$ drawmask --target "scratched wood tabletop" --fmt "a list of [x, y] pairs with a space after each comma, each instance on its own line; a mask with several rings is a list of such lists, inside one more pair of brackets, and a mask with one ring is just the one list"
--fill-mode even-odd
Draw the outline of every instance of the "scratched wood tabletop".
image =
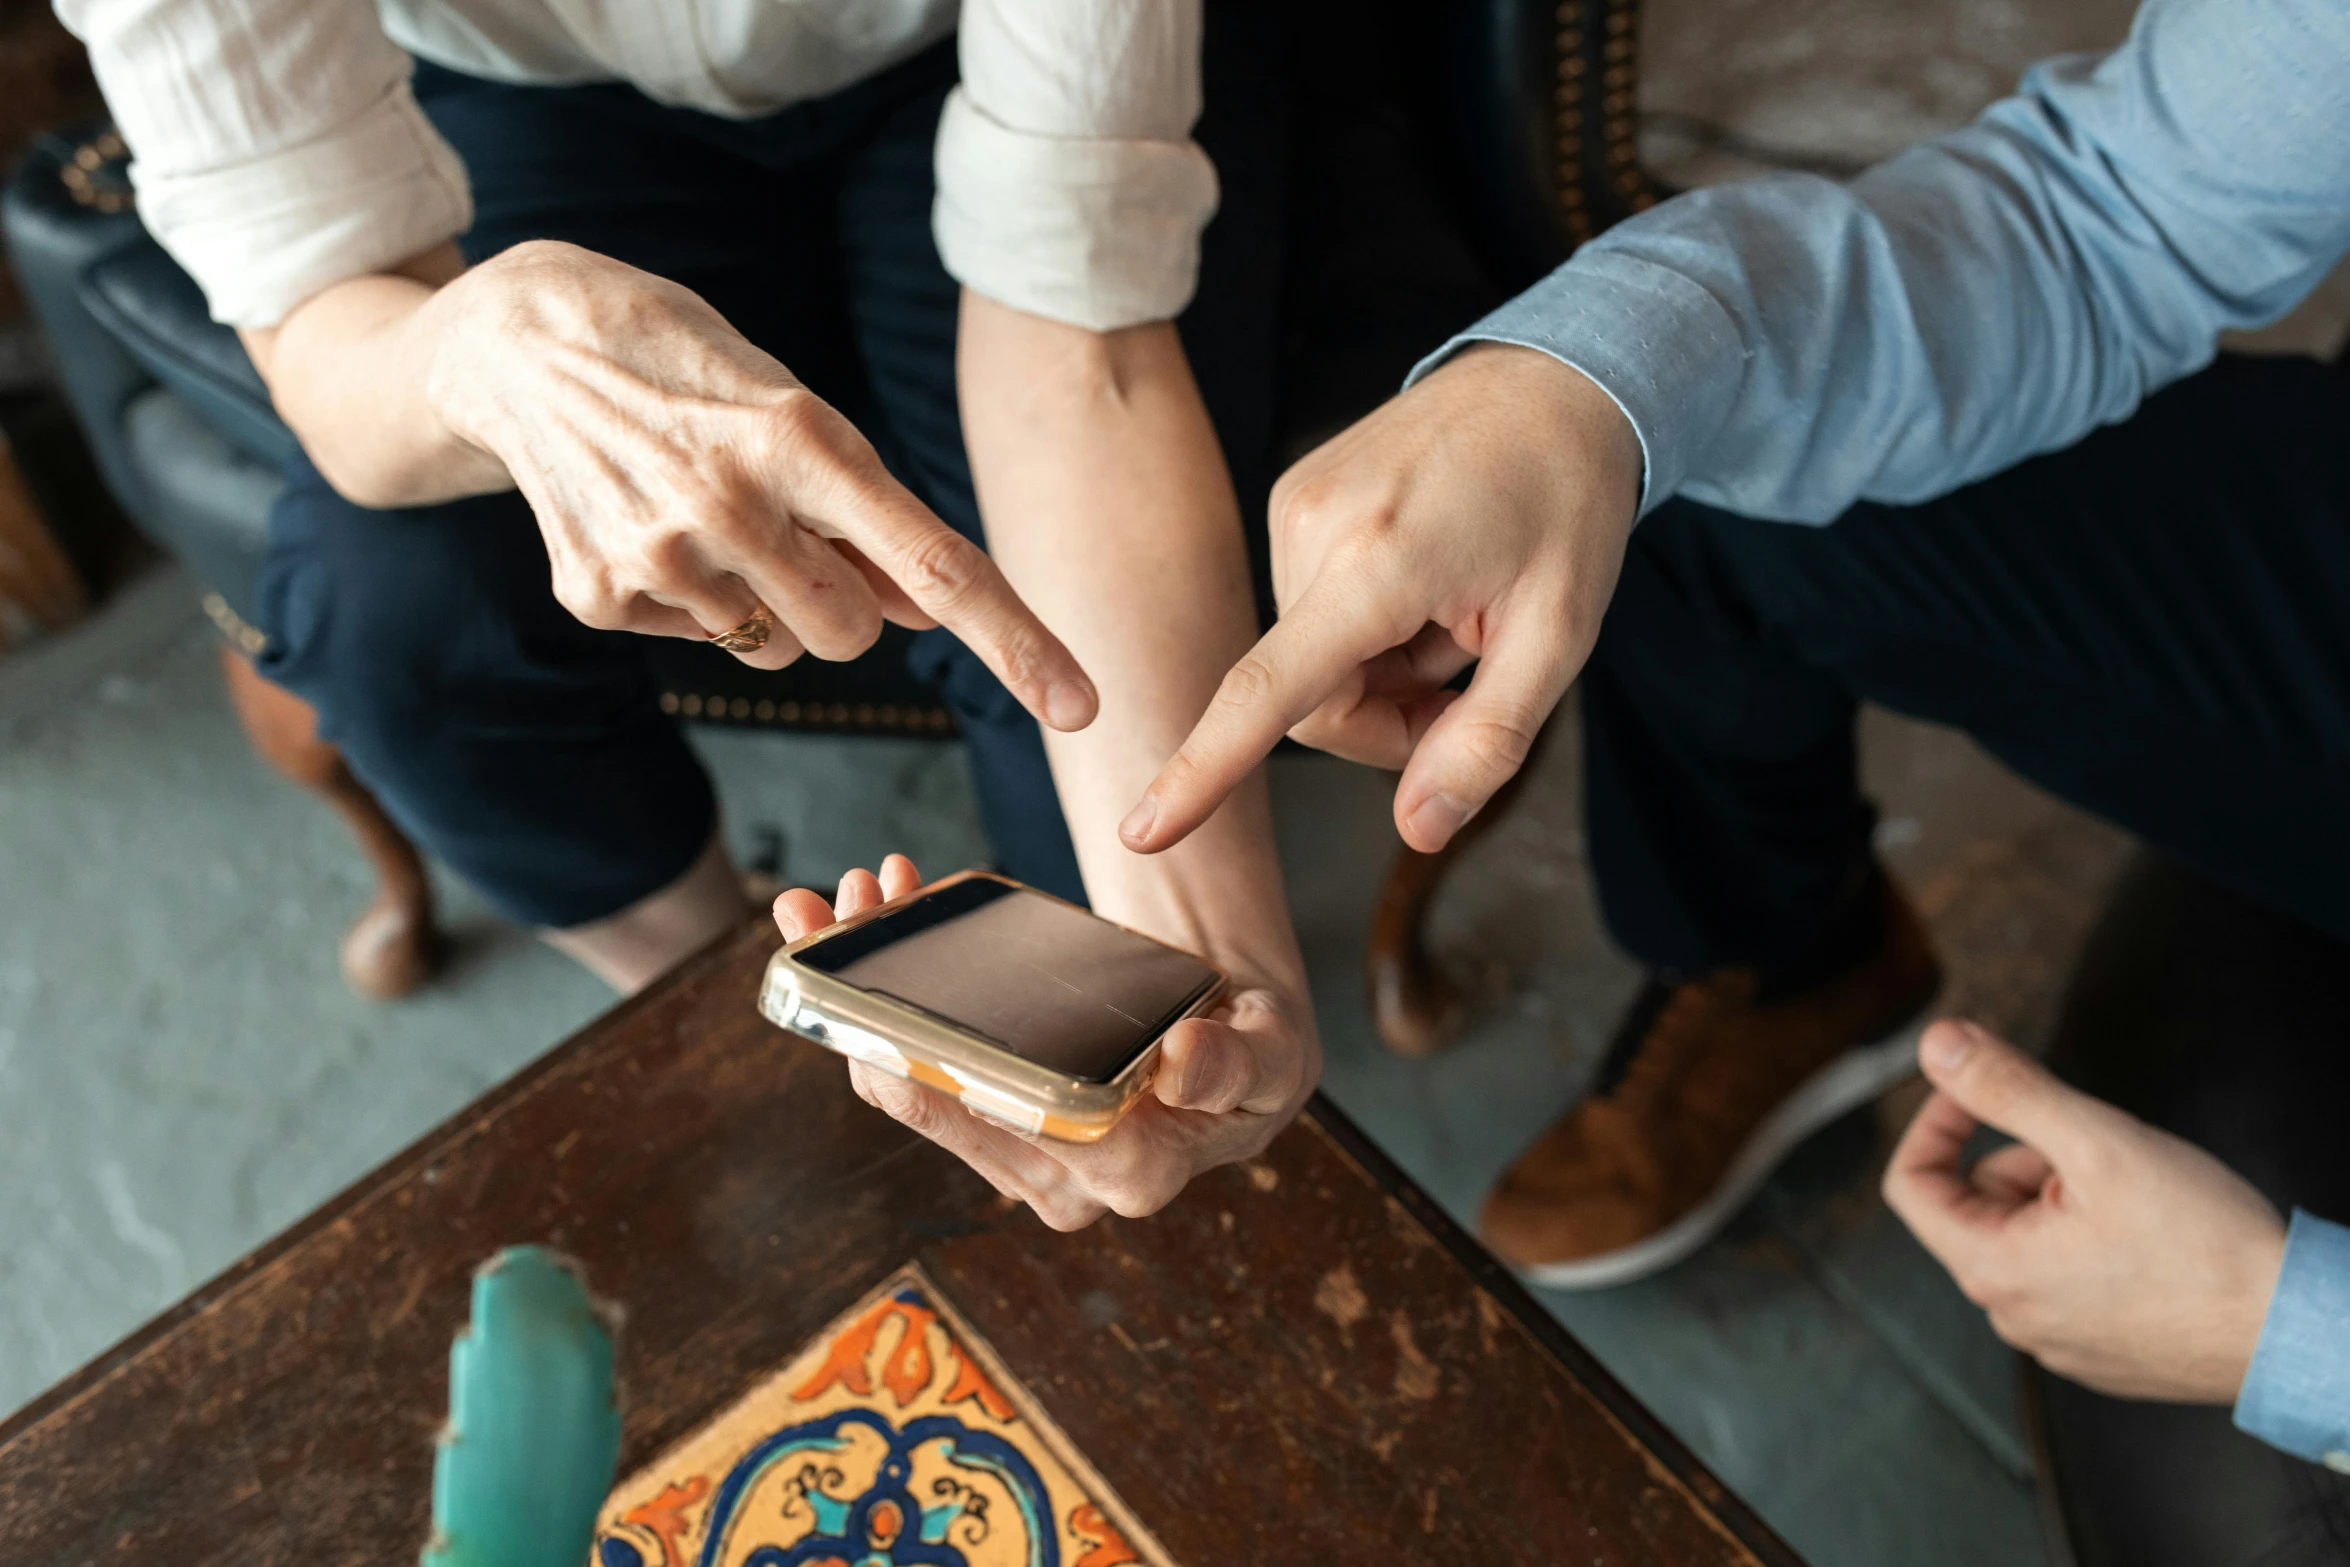
[[852, 1096], [839, 1062], [759, 1020], [751, 1001], [775, 932], [762, 922], [624, 1005], [0, 1425], [0, 1557], [11, 1563], [412, 1563], [426, 1533], [433, 1437], [445, 1413], [447, 1346], [466, 1313], [471, 1268], [503, 1245], [536, 1240], [580, 1258], [599, 1293], [623, 1303], [624, 1473], [694, 1429], [906, 1261], [915, 1261], [1173, 1556], [1190, 1567], [1276, 1561], [1576, 1564], [1797, 1564], [1791, 1553], [1338, 1113], [1322, 1100], [1257, 1163], [1210, 1173], [1164, 1213], [1060, 1236]]

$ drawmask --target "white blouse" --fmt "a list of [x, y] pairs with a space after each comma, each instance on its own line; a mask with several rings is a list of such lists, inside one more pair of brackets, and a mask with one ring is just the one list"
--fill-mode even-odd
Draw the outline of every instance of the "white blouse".
[[935, 237], [948, 270], [963, 284], [1015, 308], [1100, 331], [1174, 316], [1195, 287], [1199, 237], [1218, 200], [1214, 168], [1188, 134], [1200, 111], [1201, 0], [834, 0], [57, 0], [60, 16], [87, 44], [104, 93], [134, 157], [131, 172], [145, 225], [203, 287], [216, 320], [243, 327], [268, 326], [333, 282], [385, 268], [463, 232], [472, 219], [466, 170], [412, 99], [410, 54], [477, 76], [531, 84], [626, 80], [660, 102], [750, 118], [849, 86], [960, 29], [961, 82], [947, 102], [936, 145]]

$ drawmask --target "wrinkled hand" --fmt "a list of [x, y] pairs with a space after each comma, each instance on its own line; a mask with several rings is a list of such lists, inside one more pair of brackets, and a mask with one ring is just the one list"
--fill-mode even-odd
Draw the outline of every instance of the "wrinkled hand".
[[546, 540], [556, 598], [587, 625], [698, 639], [737, 627], [763, 602], [776, 622], [771, 640], [744, 662], [778, 669], [805, 651], [847, 660], [873, 644], [884, 618], [917, 628], [942, 623], [966, 641], [1031, 712], [1058, 729], [1080, 728], [1094, 715], [1095, 693], [1072, 656], [1017, 597], [985, 553], [953, 531], [888, 474], [869, 443], [843, 418], [688, 289], [575, 246], [534, 241], [487, 260], [441, 290], [429, 308], [443, 314], [425, 384], [427, 401], [448, 432], [497, 459], [530, 503]]
[[[1884, 1180], [1884, 1197], [1974, 1302], [1986, 1309], [1998, 1336], [2056, 1373], [2116, 1396], [2187, 1402], [2233, 1403], [2248, 1368], [2282, 1262], [2285, 1231], [2274, 1208], [2244, 1181], [2203, 1151], [2061, 1083], [2042, 1066], [1970, 1023], [1937, 1022], [1920, 1042], [1921, 1063], [1936, 1089], [1901, 1140]], [[2021, 1139], [1964, 1168], [1962, 1147], [1980, 1125]]]
[[[1643, 461], [1633, 428], [1609, 397], [1580, 373], [1532, 349], [1486, 344], [1467, 351], [1296, 464], [1276, 486], [1272, 507], [1273, 562], [1280, 621], [1230, 673], [1189, 738], [1120, 828], [1128, 848], [1155, 853], [1184, 838], [1286, 734], [1343, 757], [1402, 772], [1393, 811], [1404, 841], [1425, 852], [1440, 848], [1524, 762], [1545, 720], [1592, 649], [1636, 513]], [[1465, 694], [1442, 688], [1473, 660], [1482, 660]]]
[[[1006, 1196], [1024, 1202], [1055, 1230], [1078, 1230], [1111, 1211], [1132, 1218], [1154, 1213], [1171, 1201], [1194, 1176], [1214, 1167], [1253, 1157], [1295, 1116], [1318, 1078], [1318, 1049], [1311, 1026], [1299, 1027], [1289, 999], [1235, 976], [1235, 987], [1213, 1015], [1184, 1021], [1167, 1034], [1153, 1089], [1100, 1141], [1080, 1146], [1017, 1132], [976, 1116], [951, 1097], [853, 1060], [847, 1066], [859, 1097], [957, 1155]], [[879, 877], [859, 868], [843, 879], [835, 908], [805, 888], [788, 891], [776, 900], [774, 916], [787, 942], [921, 886], [918, 871], [903, 855], [885, 859]]]

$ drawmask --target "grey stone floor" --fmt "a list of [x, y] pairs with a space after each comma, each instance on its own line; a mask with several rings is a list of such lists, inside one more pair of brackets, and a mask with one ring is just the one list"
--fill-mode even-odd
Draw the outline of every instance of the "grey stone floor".
[[[599, 985], [449, 886], [460, 957], [445, 980], [400, 1005], [368, 1005], [345, 992], [335, 971], [334, 938], [365, 895], [365, 871], [334, 820], [251, 757], [229, 714], [185, 578], [159, 572], [72, 636], [0, 663], [0, 1389], [0, 1410], [16, 1405], [592, 1017], [608, 1002]], [[2038, 1561], [2006, 1353], [1873, 1198], [1874, 1168], [1903, 1103], [1825, 1133], [1790, 1165], [1721, 1243], [1659, 1280], [1610, 1294], [1550, 1299], [1560, 1316], [1819, 1567]], [[1276, 762], [1280, 831], [1328, 1048], [1330, 1092], [1444, 1202], [1464, 1218], [1501, 1164], [1576, 1094], [1635, 975], [1598, 930], [1583, 873], [1571, 725], [1556, 726], [1525, 802], [1464, 864], [1436, 910], [1441, 949], [1477, 996], [1477, 1020], [1459, 1049], [1430, 1062], [1390, 1059], [1368, 1034], [1359, 963], [1370, 898], [1393, 846], [1385, 777], [1306, 755]], [[1956, 736], [1872, 714], [1866, 729], [1870, 778], [1888, 810], [1882, 841], [1953, 958], [1962, 1005], [2030, 1038], [2124, 842], [2012, 781]], [[792, 874], [820, 884], [894, 846], [941, 870], [984, 857], [959, 750], [948, 744], [702, 733], [738, 842], [782, 836]]]

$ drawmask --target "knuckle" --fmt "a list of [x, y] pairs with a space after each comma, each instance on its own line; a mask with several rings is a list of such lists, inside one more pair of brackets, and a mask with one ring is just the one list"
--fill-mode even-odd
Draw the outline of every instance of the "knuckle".
[[482, 270], [495, 274], [508, 273], [528, 275], [567, 271], [576, 266], [582, 253], [581, 248], [564, 241], [535, 237], [513, 245], [482, 264]]
[[868, 595], [842, 595], [847, 601], [839, 605], [837, 634], [836, 639], [842, 650], [836, 657], [854, 657], [868, 650], [879, 638], [884, 622], [879, 605]]
[[[2042, 1339], [2032, 1343], [2014, 1346], [2054, 1374], [2072, 1381], [2095, 1386], [2111, 1376], [2111, 1366], [2078, 1347]], [[2122, 1394], [2128, 1391], [2121, 1379], [2113, 1379], [2115, 1384], [2101, 1390]], [[2139, 1396], [2159, 1396], [2150, 1389]]]
[[1121, 1186], [1106, 1195], [1108, 1209], [1125, 1218], [1146, 1218], [1162, 1210], [1173, 1198], [1176, 1192], [1142, 1184]]
[[533, 265], [559, 262], [566, 263], [581, 253], [579, 247], [562, 240], [543, 238], [532, 238], [514, 245], [502, 254], [516, 265], [526, 267]]
[[1210, 1113], [1225, 1114], [1236, 1108], [1246, 1097], [1254, 1082], [1254, 1075], [1250, 1063], [1235, 1052], [1224, 1052], [1202, 1069], [1194, 1101], [1199, 1108]]
[[1218, 705], [1238, 709], [1253, 709], [1271, 699], [1278, 689], [1275, 673], [1259, 653], [1251, 651], [1232, 666], [1221, 681], [1217, 696]]
[[674, 585], [697, 575], [698, 551], [691, 535], [680, 529], [661, 528], [639, 539], [637, 554], [639, 566], [648, 581], [665, 585]]
[[1989, 1313], [2008, 1316], [2011, 1321], [2025, 1293], [2005, 1270], [1978, 1262], [1958, 1278], [1962, 1293], [1971, 1301]]
[[2017, 1063], [2001, 1052], [1978, 1049], [1959, 1067], [1958, 1075], [1968, 1082], [1970, 1096], [1982, 1110], [1998, 1113], [2012, 1109], [2020, 1098], [2023, 1086], [2022, 1074]]
[[[1284, 1124], [1271, 1117], [1266, 1117], [1234, 1150], [1233, 1160], [1256, 1159], [1267, 1151]], [[1297, 1086], [1293, 1083], [1293, 1093]]]
[[777, 543], [778, 531], [774, 526], [775, 512], [769, 496], [750, 474], [731, 466], [708, 474], [682, 476], [678, 487], [692, 497], [685, 510], [694, 518], [694, 529], [736, 546], [762, 547], [770, 553]]
[[1279, 1130], [1278, 1117], [1261, 1117], [1257, 1120], [1268, 1123], [1248, 1132], [1225, 1146], [1215, 1156], [1214, 1163], [1219, 1166], [1255, 1160], [1265, 1153]]
[[969, 541], [941, 525], [927, 528], [897, 552], [893, 574], [909, 595], [920, 601], [952, 605], [969, 594], [981, 575], [983, 556]]
[[1141, 1201], [1141, 1194], [1164, 1185], [1168, 1178], [1167, 1162], [1160, 1147], [1148, 1138], [1123, 1138], [1097, 1146], [1110, 1157], [1109, 1162], [1090, 1171], [1088, 1184], [1113, 1208], [1121, 1201]]
[[1989, 1310], [1998, 1293], [1978, 1257], [1948, 1257], [1943, 1260], [1951, 1278], [1965, 1298], [1977, 1306]]
[[1276, 485], [1270, 500], [1272, 514], [1279, 526], [1292, 529], [1312, 527], [1335, 513], [1341, 504], [1341, 481], [1329, 467], [1318, 464], [1311, 473], [1292, 468]]
[[786, 388], [773, 402], [765, 405], [760, 416], [765, 435], [777, 450], [794, 455], [830, 454], [838, 414], [813, 393], [799, 387]]
[[[879, 616], [866, 617], [847, 615], [822, 626], [811, 626], [804, 631], [802, 638], [806, 651], [827, 662], [844, 662], [862, 656], [879, 638]], [[872, 624], [862, 623], [869, 617]]]
[[1513, 774], [1522, 766], [1531, 752], [1536, 738], [1537, 729], [1520, 715], [1487, 713], [1465, 718], [1457, 737], [1460, 749], [1479, 772], [1488, 776]]
[[554, 587], [558, 602], [585, 626], [597, 630], [620, 630], [626, 627], [625, 606], [627, 599], [604, 574], [567, 573]]
[[1359, 520], [1357, 527], [1331, 545], [1325, 557], [1324, 571], [1341, 582], [1357, 584], [1375, 581], [1384, 574], [1391, 549], [1384, 512]]
[[2122, 1149], [2112, 1141], [2101, 1137], [2081, 1139], [2079, 1146], [2068, 1151], [2065, 1173], [2071, 1183], [2095, 1187], [2112, 1184], [2123, 1178], [2128, 1160]]
[[1105, 1210], [1102, 1204], [1065, 1192], [1038, 1193], [1029, 1204], [1048, 1227], [1060, 1233], [1071, 1233], [1084, 1229], [1102, 1216]]
[[1276, 527], [1290, 526], [1301, 520], [1315, 505], [1322, 489], [1320, 475], [1306, 472], [1304, 463], [1288, 468], [1276, 481], [1269, 496], [1269, 513]]
[[2036, 1356], [2048, 1349], [2058, 1336], [2044, 1311], [2038, 1310], [2029, 1300], [2010, 1299], [1997, 1302], [1985, 1310], [1996, 1335], [2011, 1347]]
[[931, 1094], [918, 1086], [893, 1077], [876, 1080], [874, 1085], [876, 1102], [891, 1116], [910, 1129], [926, 1137], [931, 1136], [939, 1127], [939, 1101]]

